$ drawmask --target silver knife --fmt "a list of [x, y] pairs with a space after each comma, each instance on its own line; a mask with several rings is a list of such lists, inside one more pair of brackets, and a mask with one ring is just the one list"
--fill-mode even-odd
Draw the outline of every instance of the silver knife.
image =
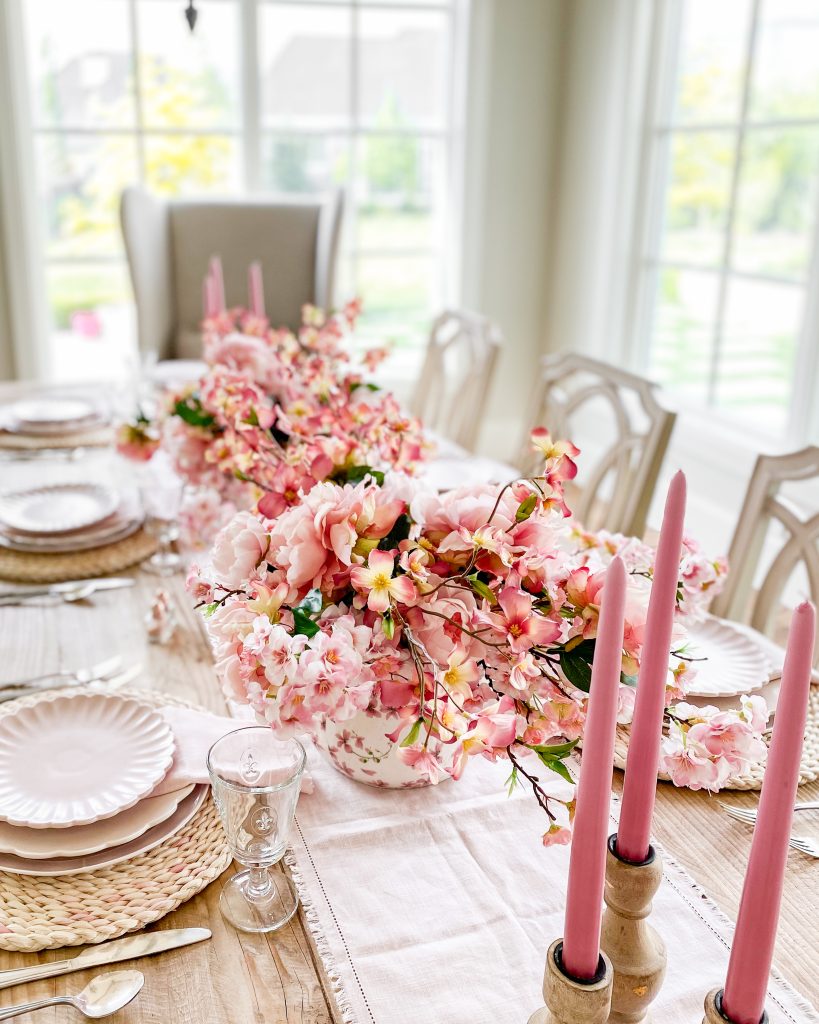
[[111, 964], [153, 954], [199, 942], [211, 938], [211, 930], [204, 928], [187, 928], [151, 932], [111, 941], [88, 948], [70, 959], [4, 971], [0, 971], [0, 989], [41, 979], [62, 975], [92, 967]]
[[47, 587], [9, 590], [0, 591], [0, 603], [42, 596], [59, 596], [80, 588], [92, 586], [92, 592], [125, 588], [135, 586], [135, 579], [128, 577], [102, 577], [104, 578], [70, 581], [51, 585]]

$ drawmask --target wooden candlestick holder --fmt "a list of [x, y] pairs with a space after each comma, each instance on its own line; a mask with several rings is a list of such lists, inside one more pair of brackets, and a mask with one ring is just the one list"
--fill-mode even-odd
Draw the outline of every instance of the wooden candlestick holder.
[[612, 967], [607, 955], [601, 954], [598, 976], [590, 982], [578, 981], [565, 974], [562, 968], [562, 938], [551, 943], [547, 954], [543, 985], [544, 1007], [536, 1011], [529, 1019], [529, 1024], [605, 1024], [609, 1018], [612, 984]]
[[649, 1007], [659, 992], [666, 972], [667, 955], [664, 942], [647, 920], [652, 908], [652, 900], [658, 889], [663, 875], [662, 860], [653, 848], [649, 847], [649, 856], [645, 862], [636, 864], [621, 859], [616, 852], [616, 835], [609, 836], [604, 897], [607, 907], [603, 917], [601, 935], [601, 948], [611, 961], [614, 974], [613, 979], [610, 1024], [642, 1024], [647, 1018]]
[[[722, 989], [714, 989], [705, 997], [705, 1015], [703, 1019], [703, 1024], [731, 1024], [730, 1020], [722, 1011]], [[763, 1014], [760, 1024], [770, 1024], [767, 1012], [763, 1012]]]

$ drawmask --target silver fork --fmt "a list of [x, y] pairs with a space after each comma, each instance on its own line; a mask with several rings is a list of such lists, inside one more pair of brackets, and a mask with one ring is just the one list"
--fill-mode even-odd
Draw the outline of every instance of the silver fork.
[[99, 663], [87, 669], [71, 670], [60, 670], [0, 685], [0, 691], [25, 688], [36, 688], [41, 684], [50, 682], [54, 680], [66, 680], [77, 685], [104, 680], [110, 677], [119, 671], [122, 665], [122, 657], [114, 656]]
[[813, 858], [819, 859], [819, 843], [812, 839], [807, 837], [792, 836], [789, 841], [791, 848], [803, 853]]
[[142, 673], [142, 664], [137, 664], [127, 669], [89, 680], [84, 684], [73, 679], [52, 685], [40, 686], [17, 686], [8, 689], [0, 690], [0, 703], [38, 694], [50, 689], [60, 690], [73, 689], [83, 685], [87, 685], [92, 688], [104, 684], [104, 692], [108, 692], [128, 685]]
[[[729, 805], [721, 801], [717, 801], [724, 811], [737, 820], [747, 824], [755, 825], [758, 811]], [[819, 802], [815, 801], [796, 804], [794, 807], [794, 812], [802, 811], [819, 810]]]

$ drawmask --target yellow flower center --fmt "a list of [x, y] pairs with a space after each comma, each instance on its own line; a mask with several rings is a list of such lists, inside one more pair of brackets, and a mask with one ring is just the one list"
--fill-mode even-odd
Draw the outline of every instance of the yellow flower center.
[[373, 589], [379, 590], [388, 589], [392, 578], [383, 573], [378, 573], [373, 580]]

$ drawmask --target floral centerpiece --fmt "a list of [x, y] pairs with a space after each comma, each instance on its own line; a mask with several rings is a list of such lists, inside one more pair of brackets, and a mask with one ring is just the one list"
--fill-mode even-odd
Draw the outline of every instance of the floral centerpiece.
[[[510, 785], [527, 781], [549, 819], [544, 844], [568, 841], [573, 804], [570, 796], [554, 791], [572, 780], [565, 762], [582, 737], [598, 619], [598, 598], [611, 556], [621, 553], [630, 572], [621, 690], [621, 721], [630, 719], [651, 584], [653, 550], [628, 538], [583, 532], [568, 516], [562, 485], [575, 474], [576, 448], [539, 430], [532, 439], [544, 457], [542, 474], [501, 488], [485, 485], [432, 494], [403, 474], [367, 474], [363, 479], [314, 481], [294, 502], [237, 514], [217, 536], [208, 567], [191, 570], [188, 585], [205, 614], [224, 691], [281, 733], [310, 733], [342, 772], [375, 785], [423, 785], [461, 776], [472, 756], [509, 761]], [[682, 553], [674, 648], [669, 660], [668, 695], [670, 732], [663, 765], [675, 781], [712, 788], [765, 751], [759, 736], [765, 714], [757, 698], [747, 699], [739, 713], [724, 714], [681, 704], [691, 664], [685, 658], [685, 623], [717, 589], [725, 564], [706, 560], [691, 542]]]
[[411, 474], [429, 451], [418, 421], [406, 415], [393, 396], [365, 378], [388, 354], [383, 347], [364, 352], [360, 366], [353, 365], [350, 343], [360, 309], [356, 300], [330, 316], [315, 307], [305, 306], [300, 330], [272, 329], [267, 321], [237, 308], [203, 321], [203, 353], [209, 368], [197, 384], [165, 396], [154, 419], [142, 414], [119, 428], [118, 450], [131, 459], [148, 459], [161, 447], [189, 486], [181, 520], [189, 541], [209, 544], [215, 532], [235, 510], [258, 505], [265, 516], [273, 518], [322, 480], [353, 481], [394, 468]]

